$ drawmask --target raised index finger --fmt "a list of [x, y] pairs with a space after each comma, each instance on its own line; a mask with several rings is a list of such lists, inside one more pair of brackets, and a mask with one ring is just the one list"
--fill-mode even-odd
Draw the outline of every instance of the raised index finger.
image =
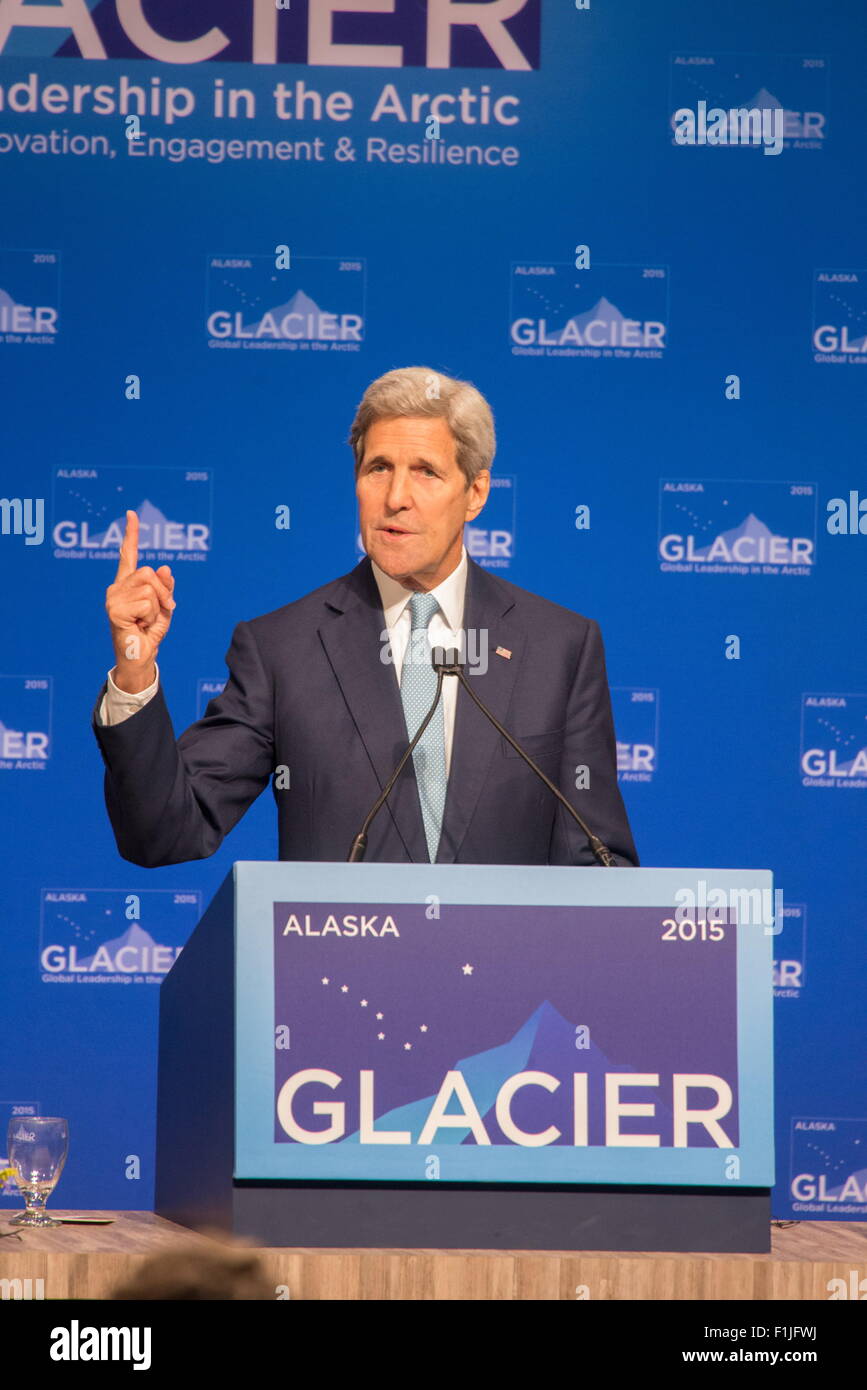
[[139, 520], [137, 514], [134, 510], [126, 510], [126, 527], [124, 537], [120, 548], [119, 561], [116, 576], [116, 582], [134, 573], [138, 566], [138, 554]]

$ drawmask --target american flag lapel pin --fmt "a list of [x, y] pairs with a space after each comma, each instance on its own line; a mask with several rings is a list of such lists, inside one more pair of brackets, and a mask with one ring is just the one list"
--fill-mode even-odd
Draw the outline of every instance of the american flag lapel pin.
[[512, 653], [510, 650], [499, 645], [495, 650], [497, 654], [506, 659], [511, 659]]

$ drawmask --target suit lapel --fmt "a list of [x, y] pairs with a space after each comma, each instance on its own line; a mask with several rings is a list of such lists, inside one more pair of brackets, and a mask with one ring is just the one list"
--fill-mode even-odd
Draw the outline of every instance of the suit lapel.
[[[365, 559], [339, 583], [326, 601], [329, 611], [318, 632], [354, 723], [366, 749], [381, 790], [407, 746], [406, 725], [394, 666], [379, 660], [384, 644], [380, 636], [386, 627], [380, 597], [369, 559]], [[389, 815], [411, 861], [429, 862], [425, 835], [413, 765], [411, 758], [378, 815]]]
[[[485, 569], [469, 559], [463, 628], [467, 634], [464, 655], [467, 679], [478, 696], [501, 722], [505, 720], [525, 641], [515, 609], [514, 599]], [[477, 805], [492, 760], [501, 742], [500, 736], [463, 689], [458, 689], [454, 734], [441, 838], [436, 862], [454, 863]], [[511, 653], [510, 659], [496, 653], [497, 646]], [[480, 658], [484, 652], [487, 658], [487, 670]], [[475, 657], [476, 673], [471, 663]]]

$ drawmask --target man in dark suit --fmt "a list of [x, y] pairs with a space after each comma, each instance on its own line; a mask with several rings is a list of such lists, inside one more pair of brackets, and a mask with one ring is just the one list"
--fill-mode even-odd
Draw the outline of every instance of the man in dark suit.
[[[94, 710], [94, 729], [106, 767], [105, 796], [119, 851], [126, 860], [153, 867], [210, 856], [270, 779], [278, 811], [281, 860], [344, 860], [357, 831], [429, 708], [436, 685], [430, 646], [460, 647], [477, 694], [573, 804], [623, 866], [639, 863], [616, 777], [616, 746], [599, 625], [493, 575], [469, 559], [463, 546], [463, 527], [478, 516], [488, 495], [495, 438], [490, 408], [474, 387], [419, 367], [389, 372], [368, 387], [351, 430], [361, 533], [367, 556], [348, 574], [273, 612], [237, 625], [226, 660], [231, 674], [223, 692], [176, 742], [155, 657], [175, 609], [171, 570], [137, 566], [138, 518], [129, 511], [117, 575], [105, 598], [117, 660]], [[445, 677], [441, 704], [369, 832], [367, 860], [460, 863], [595, 864], [583, 832], [451, 677]]]

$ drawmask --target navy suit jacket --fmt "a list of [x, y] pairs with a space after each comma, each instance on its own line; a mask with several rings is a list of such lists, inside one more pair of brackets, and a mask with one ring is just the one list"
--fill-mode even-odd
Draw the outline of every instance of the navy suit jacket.
[[[366, 557], [350, 573], [277, 610], [237, 625], [226, 658], [230, 674], [225, 690], [177, 741], [161, 688], [143, 708], [116, 726], [103, 726], [95, 708], [92, 722], [105, 765], [105, 798], [119, 852], [125, 860], [151, 868], [210, 856], [271, 779], [278, 815], [280, 860], [344, 861], [355, 835], [408, 743], [395, 667], [382, 661], [384, 616], [371, 562]], [[601, 635], [597, 623], [507, 582], [469, 559], [463, 628], [488, 632], [487, 671], [467, 676], [483, 701], [573, 804], [622, 864], [639, 864], [617, 779], [615, 739]], [[459, 690], [438, 863], [596, 864], [582, 831], [481, 713], [464, 690]], [[429, 862], [412, 758], [368, 831], [367, 861]], [[576, 767], [589, 767], [589, 787], [576, 791]]]

